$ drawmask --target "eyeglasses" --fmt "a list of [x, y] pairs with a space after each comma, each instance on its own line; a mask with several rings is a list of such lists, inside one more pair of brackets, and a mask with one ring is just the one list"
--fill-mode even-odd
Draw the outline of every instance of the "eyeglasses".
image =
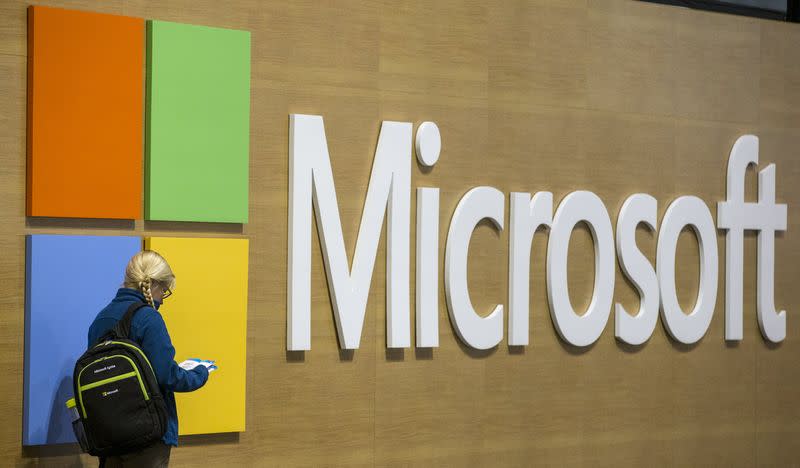
[[172, 291], [170, 288], [168, 288], [163, 292], [162, 296], [162, 300], [163, 300], [171, 296], [173, 292]]

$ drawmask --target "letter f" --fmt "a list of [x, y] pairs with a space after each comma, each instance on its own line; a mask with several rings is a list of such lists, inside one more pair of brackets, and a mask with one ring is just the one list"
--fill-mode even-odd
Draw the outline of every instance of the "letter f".
[[725, 340], [739, 340], [743, 339], [742, 298], [743, 276], [743, 238], [745, 229], [758, 231], [757, 312], [760, 329], [765, 338], [773, 342], [780, 342], [785, 338], [786, 326], [785, 311], [776, 312], [774, 304], [774, 245], [775, 231], [785, 231], [787, 223], [787, 206], [783, 204], [775, 205], [775, 165], [771, 164], [758, 173], [758, 203], [744, 203], [744, 180], [748, 165], [758, 165], [759, 140], [755, 135], [743, 135], [737, 139], [731, 151], [727, 171], [727, 201], [718, 203], [717, 220], [718, 228], [727, 230], [726, 243]]

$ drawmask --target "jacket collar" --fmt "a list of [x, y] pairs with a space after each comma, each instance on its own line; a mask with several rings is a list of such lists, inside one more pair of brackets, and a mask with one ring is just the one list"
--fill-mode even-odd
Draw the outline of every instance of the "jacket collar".
[[[119, 288], [113, 302], [129, 302], [133, 301], [142, 302], [146, 302], [144, 295], [140, 291], [130, 288], [123, 288]], [[160, 301], [154, 301], [155, 305], [155, 309], [158, 309], [162, 303]]]

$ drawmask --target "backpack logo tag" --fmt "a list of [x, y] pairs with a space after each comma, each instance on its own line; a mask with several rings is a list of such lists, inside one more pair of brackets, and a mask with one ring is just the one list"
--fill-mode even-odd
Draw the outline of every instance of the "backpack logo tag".
[[113, 369], [117, 366], [113, 364], [112, 364], [99, 369], [94, 370], [94, 374], [95, 374], [109, 370]]

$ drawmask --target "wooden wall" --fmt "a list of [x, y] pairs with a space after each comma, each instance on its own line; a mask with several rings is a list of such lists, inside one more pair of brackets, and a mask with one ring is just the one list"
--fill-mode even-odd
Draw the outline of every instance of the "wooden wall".
[[[800, 463], [800, 364], [800, 291], [794, 283], [800, 275], [800, 161], [797, 157], [800, 122], [800, 26], [630, 1], [396, 1], [122, 0], [42, 1], [49, 5], [252, 31], [251, 222], [244, 226], [25, 218], [26, 1], [0, 1], [0, 401], [0, 454], [4, 464], [23, 466], [93, 466], [94, 460], [77, 454], [73, 446], [21, 448], [24, 275], [24, 236], [29, 233], [160, 234], [249, 238], [251, 243], [248, 335], [247, 430], [243, 433], [184, 438], [171, 466], [519, 466], [523, 465], [784, 466]], [[385, 240], [381, 240], [360, 349], [350, 353], [338, 349], [318, 240], [314, 233], [312, 352], [285, 352], [287, 242], [288, 114], [310, 113], [324, 116], [347, 245], [352, 253], [381, 120], [437, 121], [444, 141], [441, 159], [431, 172], [412, 168], [412, 185], [441, 187], [441, 246], [456, 202], [471, 186], [492, 185], [504, 192], [552, 190], [556, 202], [575, 189], [593, 190], [603, 199], [614, 221], [624, 198], [635, 192], [649, 192], [659, 200], [659, 221], [672, 198], [689, 193], [703, 198], [712, 209], [724, 197], [727, 156], [736, 137], [749, 132], [761, 136], [761, 163], [777, 163], [777, 201], [789, 204], [789, 230], [776, 241], [776, 306], [787, 310], [787, 339], [779, 346], [766, 345], [759, 333], [755, 315], [755, 236], [745, 239], [745, 339], [736, 345], [724, 342], [724, 236], [719, 235], [720, 279], [715, 315], [705, 339], [691, 347], [672, 342], [660, 323], [647, 345], [632, 348], [615, 341], [612, 318], [599, 341], [588, 349], [574, 349], [559, 340], [549, 317], [545, 285], [546, 234], [535, 236], [531, 268], [531, 346], [511, 350], [505, 343], [486, 353], [460, 345], [450, 324], [440, 286], [440, 348], [386, 351], [384, 306]], [[473, 238], [469, 271], [472, 299], [479, 311], [507, 301], [508, 234], [480, 227]], [[592, 249], [589, 231], [579, 228], [572, 235], [568, 285], [575, 307], [586, 308], [592, 291]], [[679, 238], [678, 296], [686, 310], [694, 303], [699, 269], [695, 239], [688, 231]], [[618, 273], [614, 298], [632, 311], [639, 305], [633, 287]], [[637, 240], [652, 260], [657, 236], [642, 229]], [[747, 198], [756, 197], [756, 176], [747, 175]]]

